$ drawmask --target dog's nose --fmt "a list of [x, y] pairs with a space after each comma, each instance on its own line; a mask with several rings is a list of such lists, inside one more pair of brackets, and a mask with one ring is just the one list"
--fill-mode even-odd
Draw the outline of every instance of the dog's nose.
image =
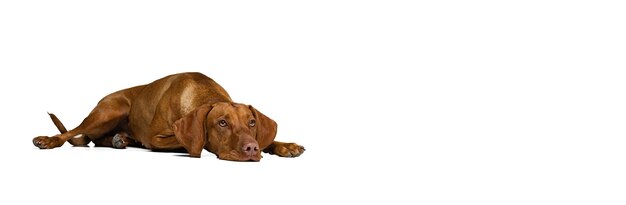
[[251, 143], [246, 143], [242, 148], [244, 153], [249, 156], [253, 156], [257, 154], [259, 151], [258, 144], [255, 142], [249, 142]]

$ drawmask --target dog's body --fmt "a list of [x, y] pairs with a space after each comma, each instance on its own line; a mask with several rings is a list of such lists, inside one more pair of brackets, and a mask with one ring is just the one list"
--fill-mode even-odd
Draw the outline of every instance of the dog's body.
[[86, 145], [92, 140], [96, 146], [120, 148], [135, 146], [161, 151], [171, 151], [185, 149], [192, 157], [199, 157], [203, 148], [215, 154], [221, 159], [240, 161], [260, 161], [260, 150], [285, 157], [295, 157], [304, 152], [304, 148], [294, 143], [285, 143], [274, 141], [276, 133], [276, 123], [253, 107], [233, 102], [227, 92], [217, 83], [201, 73], [179, 73], [159, 79], [149, 84], [124, 89], [105, 96], [77, 128], [65, 132], [65, 128], [55, 116], [50, 115], [62, 134], [51, 137], [41, 136], [33, 139], [34, 145], [45, 150], [61, 146], [67, 141], [74, 145]]

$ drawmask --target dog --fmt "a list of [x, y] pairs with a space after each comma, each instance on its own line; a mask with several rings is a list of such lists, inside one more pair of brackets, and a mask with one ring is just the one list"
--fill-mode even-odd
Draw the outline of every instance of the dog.
[[101, 99], [96, 106], [77, 128], [68, 131], [55, 114], [50, 114], [51, 119], [61, 133], [52, 137], [42, 136], [33, 138], [33, 144], [40, 149], [49, 149], [62, 146], [66, 141], [75, 146], [85, 146], [92, 141], [96, 146], [122, 149], [128, 146], [145, 148], [155, 151], [186, 151], [190, 157], [200, 157], [203, 149], [215, 154], [219, 159], [235, 161], [261, 161], [261, 151], [283, 157], [298, 157], [305, 151], [304, 147], [295, 143], [287, 143], [274, 140], [277, 132], [277, 123], [252, 106], [233, 102], [225, 89], [212, 79], [201, 73], [189, 72], [170, 75], [150, 83], [121, 90], [110, 94]]

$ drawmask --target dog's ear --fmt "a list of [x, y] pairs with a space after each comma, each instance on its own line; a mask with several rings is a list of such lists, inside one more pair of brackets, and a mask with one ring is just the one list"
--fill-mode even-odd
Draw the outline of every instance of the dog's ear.
[[277, 131], [277, 123], [273, 120], [269, 118], [259, 111], [251, 106], [248, 107], [252, 112], [257, 122], [257, 126], [256, 139], [259, 145], [260, 151], [271, 145], [275, 138]]
[[191, 157], [200, 157], [202, 151], [205, 144], [207, 140], [206, 121], [207, 116], [213, 107], [214, 106], [207, 104], [200, 106], [195, 109], [176, 121], [174, 123], [172, 128], [177, 139], [183, 146], [187, 151]]

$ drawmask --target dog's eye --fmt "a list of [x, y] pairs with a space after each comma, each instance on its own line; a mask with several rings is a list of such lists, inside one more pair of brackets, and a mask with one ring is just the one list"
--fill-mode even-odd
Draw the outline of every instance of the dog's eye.
[[218, 125], [222, 127], [226, 127], [227, 125], [226, 121], [224, 120], [220, 120], [218, 123]]
[[254, 127], [256, 124], [256, 122], [253, 118], [251, 121], [250, 119], [249, 125], [250, 127]]

